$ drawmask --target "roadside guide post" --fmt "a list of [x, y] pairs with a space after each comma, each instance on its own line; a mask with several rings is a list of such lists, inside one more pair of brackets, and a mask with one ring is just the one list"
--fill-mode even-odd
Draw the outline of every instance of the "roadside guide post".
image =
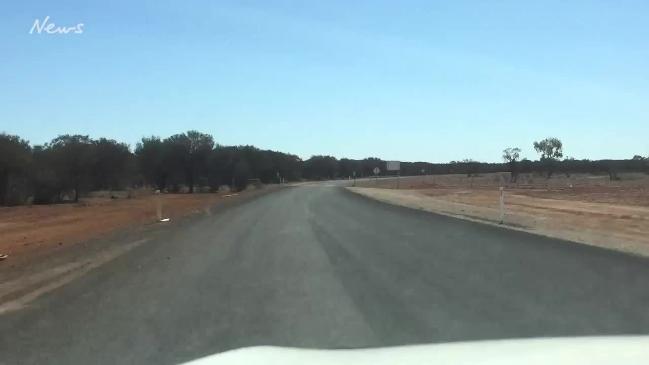
[[155, 193], [156, 209], [156, 213], [158, 222], [169, 222], [171, 218], [163, 218], [162, 213], [162, 205], [161, 194], [160, 190], [156, 190]]
[[156, 216], [158, 221], [161, 221], [162, 219], [162, 204], [160, 194], [160, 190], [156, 190], [155, 192], [156, 212]]
[[353, 171], [353, 185], [355, 188], [356, 184], [356, 171]]
[[504, 215], [505, 213], [504, 208], [505, 210], [504, 203], [504, 187], [501, 186], [499, 190], [500, 190], [500, 219], [499, 223], [502, 224], [503, 224], [504, 220]]

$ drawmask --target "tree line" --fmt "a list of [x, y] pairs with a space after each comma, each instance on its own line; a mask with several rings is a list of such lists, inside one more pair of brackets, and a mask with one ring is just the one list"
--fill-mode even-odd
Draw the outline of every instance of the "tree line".
[[29, 202], [43, 204], [67, 201], [78, 201], [81, 195], [89, 191], [102, 190], [120, 190], [133, 187], [148, 187], [170, 192], [186, 191], [192, 194], [197, 187], [214, 192], [225, 185], [235, 190], [243, 189], [252, 182], [268, 183], [299, 180], [301, 176], [302, 160], [294, 155], [247, 146], [224, 146], [216, 144], [211, 135], [194, 131], [189, 131], [164, 138], [154, 136], [142, 138], [132, 152], [127, 144], [105, 138], [93, 139], [85, 135], [62, 135], [43, 145], [32, 146], [25, 140], [16, 135], [0, 134], [0, 205], [14, 205]]
[[[225, 186], [235, 190], [243, 189], [252, 182], [277, 183], [284, 181], [317, 180], [374, 176], [374, 169], [378, 167], [381, 175], [394, 174], [385, 170], [386, 161], [374, 157], [358, 160], [319, 155], [303, 160], [295, 155], [248, 146], [225, 146], [217, 144], [211, 135], [194, 130], [164, 138], [154, 136], [142, 138], [132, 151], [126, 143], [104, 138], [94, 139], [84, 135], [61, 135], [42, 145], [33, 146], [19, 136], [0, 133], [0, 205], [14, 205], [28, 203], [45, 204], [66, 201], [77, 201], [86, 192], [98, 190], [122, 190], [128, 188], [147, 187], [169, 192], [194, 192], [198, 187], [202, 191], [216, 191]], [[520, 173], [542, 173], [549, 177], [556, 173], [607, 173], [613, 181], [620, 172], [638, 171], [649, 172], [649, 159], [637, 155], [627, 160], [577, 160], [563, 157], [561, 141], [555, 138], [547, 138], [533, 144], [540, 157], [535, 161], [520, 158], [520, 148], [513, 147], [503, 150], [503, 163], [486, 163], [467, 159], [448, 163], [402, 162], [400, 175], [443, 174], [472, 174], [509, 171], [513, 182]]]

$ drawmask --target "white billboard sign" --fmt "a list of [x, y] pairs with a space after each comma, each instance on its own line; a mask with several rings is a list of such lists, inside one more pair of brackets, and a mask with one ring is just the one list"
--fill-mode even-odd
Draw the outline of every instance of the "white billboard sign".
[[400, 169], [400, 161], [387, 161], [386, 164], [386, 170], [391, 171], [399, 171]]

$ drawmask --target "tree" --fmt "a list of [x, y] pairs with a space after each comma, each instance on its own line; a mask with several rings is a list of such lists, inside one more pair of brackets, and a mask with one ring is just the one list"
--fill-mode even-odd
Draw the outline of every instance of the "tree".
[[461, 163], [464, 167], [464, 171], [467, 175], [467, 177], [472, 177], [476, 175], [477, 175], [479, 164], [478, 162], [472, 159], [468, 158], [462, 160]]
[[339, 175], [345, 178], [352, 177], [356, 173], [360, 177], [362, 174], [362, 163], [357, 162], [359, 161], [343, 158], [339, 160], [338, 167]]
[[233, 181], [233, 186], [236, 190], [240, 191], [246, 188], [248, 181], [251, 177], [251, 170], [249, 164], [245, 158], [242, 158], [234, 164]]
[[537, 152], [541, 154], [541, 159], [551, 159], [555, 160], [560, 158], [563, 156], [562, 149], [562, 143], [559, 139], [552, 137], [547, 138], [533, 143], [534, 148]]
[[245, 160], [245, 168], [249, 178], [257, 178], [266, 183], [277, 182], [278, 167], [273, 162], [271, 156], [272, 151], [264, 151], [252, 146], [247, 145], [245, 146], [239, 146], [235, 148], [235, 152], [237, 163], [240, 164]]
[[165, 163], [165, 147], [162, 140], [158, 137], [153, 136], [141, 138], [141, 142], [137, 143], [135, 150], [135, 154], [138, 168], [146, 184], [155, 185], [157, 189], [162, 190], [166, 188], [169, 171]]
[[635, 171], [642, 171], [647, 174], [649, 174], [649, 157], [644, 157], [640, 155], [634, 155], [631, 161], [631, 163], [630, 170]]
[[95, 159], [92, 171], [93, 189], [118, 189], [124, 186], [133, 174], [131, 169], [133, 158], [128, 146], [124, 143], [119, 143], [114, 140], [101, 138], [95, 142]]
[[63, 189], [70, 189], [74, 190], [74, 201], [78, 202], [81, 191], [87, 187], [90, 179], [92, 167], [95, 163], [94, 142], [86, 135], [61, 135], [50, 142], [45, 147], [51, 155], [51, 161], [53, 170]]
[[541, 154], [540, 160], [546, 167], [547, 173], [547, 177], [550, 178], [554, 170], [555, 164], [557, 160], [563, 156], [562, 147], [562, 142], [557, 138], [552, 137], [548, 137], [540, 141], [533, 142], [533, 146], [536, 151]]
[[357, 176], [363, 177], [370, 176], [374, 175], [373, 169], [377, 167], [381, 170], [383, 170], [386, 163], [380, 159], [375, 157], [364, 158], [364, 159], [360, 161], [361, 171], [357, 171]]
[[186, 133], [173, 135], [164, 141], [166, 145], [168, 154], [166, 159], [172, 168], [172, 172], [184, 174], [184, 182], [189, 188], [189, 192], [193, 194], [196, 179], [200, 176], [205, 178], [205, 182], [207, 182], [207, 165], [209, 156], [214, 146], [213, 136], [192, 130]]
[[272, 151], [268, 151], [271, 155], [271, 160], [272, 158], [274, 168], [280, 173], [281, 177], [288, 181], [296, 181], [300, 179], [302, 173], [301, 169], [302, 165], [302, 160], [298, 156], [290, 154], [279, 152]]
[[518, 177], [518, 162], [520, 155], [521, 149], [517, 147], [507, 148], [503, 151], [502, 159], [503, 157], [504, 162], [508, 164], [510, 169], [510, 182], [516, 182]]
[[336, 158], [331, 156], [325, 156], [317, 155], [313, 156], [304, 162], [304, 173], [306, 178], [310, 179], [319, 180], [323, 180], [332, 179], [336, 177], [338, 173], [338, 162]]
[[213, 150], [208, 159], [208, 184], [212, 191], [217, 191], [221, 185], [229, 185], [232, 183], [232, 179], [234, 172], [234, 165], [235, 147], [226, 147], [217, 145]]
[[52, 152], [46, 145], [36, 145], [32, 150], [32, 166], [30, 174], [31, 185], [33, 189], [33, 202], [37, 204], [48, 204], [60, 201], [60, 193], [63, 189], [62, 180], [58, 178], [54, 168]]
[[9, 135], [4, 133], [0, 133], [0, 205], [7, 205], [12, 199], [10, 195], [12, 177], [25, 173], [31, 161], [31, 148], [28, 142], [15, 135]]

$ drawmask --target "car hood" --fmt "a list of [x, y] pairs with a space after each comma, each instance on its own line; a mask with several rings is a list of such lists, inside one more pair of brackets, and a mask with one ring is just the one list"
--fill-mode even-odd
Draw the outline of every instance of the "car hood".
[[374, 365], [389, 364], [468, 364], [472, 365], [481, 364], [582, 364], [586, 365], [609, 364], [640, 364], [649, 362], [649, 336], [615, 336], [605, 337], [542, 338], [464, 342], [363, 349], [323, 350], [265, 346], [241, 348], [194, 360], [189, 364], [200, 365], [220, 364], [309, 365], [350, 364], [359, 365], [370, 364]]

